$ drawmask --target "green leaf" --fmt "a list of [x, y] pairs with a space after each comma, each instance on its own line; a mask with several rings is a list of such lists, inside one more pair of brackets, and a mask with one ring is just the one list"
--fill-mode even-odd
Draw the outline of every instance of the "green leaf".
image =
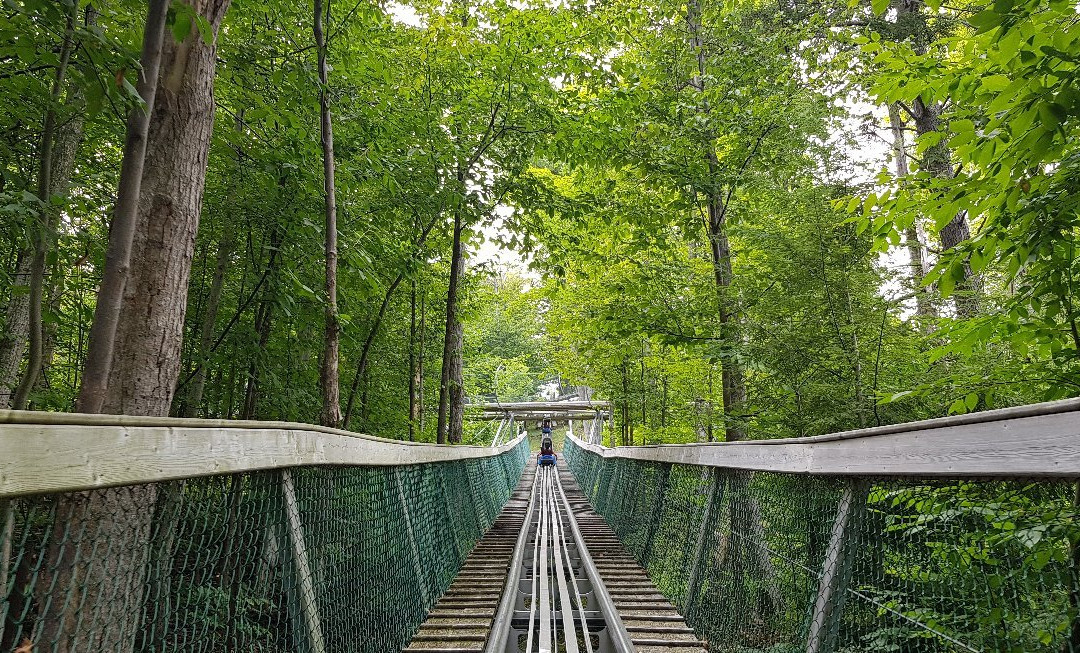
[[980, 79], [980, 86], [985, 89], [992, 92], [999, 92], [1005, 89], [1011, 84], [1011, 80], [1005, 74], [995, 74], [984, 77]]
[[992, 10], [984, 10], [974, 15], [968, 19], [968, 22], [977, 29], [977, 33], [985, 32], [1000, 25], [1003, 19], [1002, 15]]

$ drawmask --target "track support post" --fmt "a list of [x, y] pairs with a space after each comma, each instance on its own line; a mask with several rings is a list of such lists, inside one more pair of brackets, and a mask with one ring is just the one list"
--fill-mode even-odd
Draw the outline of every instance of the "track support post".
[[290, 469], [283, 469], [281, 475], [285, 512], [293, 557], [296, 586], [299, 594], [301, 614], [306, 633], [309, 649], [313, 653], [326, 653], [309, 562], [295, 490]]
[[858, 527], [865, 513], [869, 487], [869, 482], [863, 479], [846, 480], [831, 530], [829, 543], [822, 565], [822, 571], [810, 621], [806, 649], [807, 653], [827, 653], [835, 650], [840, 617], [853, 569], [852, 558], [855, 550]]
[[693, 621], [693, 613], [703, 578], [706, 553], [709, 540], [714, 531], [723, 493], [725, 480], [718, 469], [709, 467], [708, 482], [709, 486], [707, 499], [702, 514], [701, 522], [690, 567], [686, 593], [684, 599], [683, 613], [689, 621]]

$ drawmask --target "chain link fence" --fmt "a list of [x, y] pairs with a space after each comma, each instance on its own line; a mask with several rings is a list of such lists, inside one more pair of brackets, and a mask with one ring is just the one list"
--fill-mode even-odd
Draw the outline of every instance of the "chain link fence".
[[567, 439], [564, 456], [586, 495], [663, 592], [714, 651], [787, 653], [797, 651], [920, 653], [984, 651], [1058, 653], [1080, 652], [1080, 584], [1080, 527], [1075, 480], [853, 478], [756, 472], [602, 457]]
[[292, 468], [8, 500], [1, 505], [0, 644], [1, 651], [218, 652], [379, 652], [401, 650], [452, 581], [466, 555], [497, 516], [518, 481], [529, 453], [525, 438], [513, 449], [496, 456], [448, 462], [393, 466]]

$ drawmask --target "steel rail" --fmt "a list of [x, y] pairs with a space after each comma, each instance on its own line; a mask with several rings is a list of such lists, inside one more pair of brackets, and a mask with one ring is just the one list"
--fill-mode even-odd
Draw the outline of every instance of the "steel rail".
[[556, 485], [559, 497], [568, 517], [567, 522], [578, 550], [581, 565], [593, 588], [593, 593], [606, 626], [615, 653], [633, 653], [635, 648], [630, 635], [590, 555], [571, 507], [562, 487], [561, 481], [556, 473]]
[[484, 649], [486, 653], [502, 653], [505, 649], [510, 630], [518, 588], [520, 582], [522, 566], [532, 520], [535, 513], [537, 501], [536, 491], [538, 475], [534, 475], [530, 491], [530, 498], [522, 528], [515, 545], [515, 550], [510, 562], [507, 578], [499, 605], [493, 620], [489, 636]]
[[[550, 513], [550, 484], [542, 481], [541, 488], [542, 497], [541, 510], [541, 521], [539, 531], [541, 537], [539, 567], [540, 574], [539, 589], [539, 595], [534, 594], [532, 600], [539, 601], [539, 630], [538, 653], [552, 653], [552, 599], [549, 586], [548, 543], [548, 532]], [[529, 638], [531, 642], [532, 634], [530, 630]]]
[[[566, 582], [564, 566], [564, 560], [569, 560], [566, 542], [562, 536], [561, 527], [561, 514], [553, 495], [551, 500], [553, 532], [552, 532], [554, 567], [556, 577], [564, 646], [567, 653], [579, 653], [577, 642], [578, 631], [574, 621], [572, 604]], [[547, 480], [549, 486], [553, 484], [552, 477], [557, 478], [557, 473], [552, 465]], [[582, 621], [586, 638], [588, 634], [586, 624]]]
[[[567, 566], [570, 570], [569, 576], [577, 609], [580, 619], [581, 631], [585, 645], [586, 653], [593, 653], [590, 635], [587, 624], [587, 616], [581, 599], [581, 595], [576, 576], [573, 572], [573, 567], [566, 538], [566, 533], [562, 526], [562, 520], [560, 517], [559, 521], [558, 536], [561, 544], [560, 549], [565, 555]], [[566, 597], [562, 597], [564, 618], [569, 611], [572, 624], [573, 618], [573, 612]], [[557, 505], [556, 510], [561, 517], [562, 511]], [[573, 515], [569, 514], [566, 519], [573, 519]], [[576, 643], [573, 651], [577, 651]], [[556, 479], [558, 479], [558, 474], [556, 470]]]

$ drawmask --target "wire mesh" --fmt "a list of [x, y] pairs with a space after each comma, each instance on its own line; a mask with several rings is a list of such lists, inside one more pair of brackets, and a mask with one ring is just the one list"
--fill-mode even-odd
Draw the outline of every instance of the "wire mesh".
[[0, 651], [123, 651], [378, 652], [399, 650], [406, 645], [433, 605], [450, 584], [462, 562], [508, 500], [529, 455], [527, 440], [499, 456], [461, 461], [388, 467], [315, 467], [275, 470], [11, 500], [0, 517], [8, 544], [0, 569]]
[[597, 456], [567, 439], [564, 457], [588, 498], [651, 577], [713, 651], [786, 653], [794, 651], [934, 653], [950, 651], [1080, 652], [1080, 528], [1076, 481], [1017, 479], [940, 480], [821, 477], [709, 468]]

